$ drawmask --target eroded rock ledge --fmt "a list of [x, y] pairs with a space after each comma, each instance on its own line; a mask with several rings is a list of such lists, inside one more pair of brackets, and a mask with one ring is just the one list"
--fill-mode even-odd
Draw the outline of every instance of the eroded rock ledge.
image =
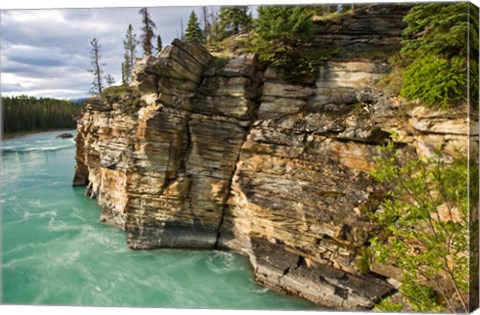
[[379, 146], [389, 139], [390, 132], [395, 131], [406, 155], [430, 155], [441, 144], [446, 159], [459, 154], [457, 148], [467, 148], [469, 132], [466, 111], [461, 109], [446, 117], [426, 109], [405, 112], [399, 109], [400, 100], [386, 97], [371, 87], [390, 68], [385, 63], [371, 60], [326, 62], [315, 77], [290, 83], [278, 70], [261, 68], [254, 55], [246, 54], [221, 63], [200, 45], [176, 40], [157, 56], [139, 60], [134, 75], [134, 80], [128, 90], [91, 99], [78, 122], [76, 165], [74, 185], [86, 185], [88, 195], [97, 199], [103, 210], [101, 221], [121, 227], [128, 233], [128, 245], [135, 249], [171, 248], [230, 249], [248, 256], [260, 283], [280, 291], [296, 294], [323, 306], [347, 310], [370, 309], [375, 302], [395, 291], [386, 268], [377, 268], [378, 273], [362, 274], [355, 265], [376, 229], [365, 214], [377, 208], [379, 195], [367, 173], [374, 167], [373, 157], [381, 155]]

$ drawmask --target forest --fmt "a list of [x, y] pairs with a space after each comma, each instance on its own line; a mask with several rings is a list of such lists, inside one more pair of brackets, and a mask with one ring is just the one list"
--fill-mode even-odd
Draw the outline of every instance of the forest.
[[76, 125], [75, 119], [81, 112], [82, 106], [69, 101], [50, 98], [36, 98], [31, 96], [21, 95], [23, 96], [2, 97], [3, 119], [3, 133], [22, 131], [44, 130], [61, 129], [74, 129]]

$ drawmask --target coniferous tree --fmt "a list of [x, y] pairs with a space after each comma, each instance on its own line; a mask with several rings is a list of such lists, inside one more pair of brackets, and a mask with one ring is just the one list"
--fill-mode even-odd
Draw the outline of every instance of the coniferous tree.
[[309, 44], [313, 37], [315, 30], [312, 18], [314, 11], [310, 8], [303, 6], [262, 6], [257, 9], [258, 15], [256, 22], [256, 30], [253, 42], [254, 51], [258, 53], [261, 60], [266, 62], [275, 67], [285, 70], [289, 75], [296, 76], [304, 75], [313, 73], [320, 62], [327, 56], [314, 51]]
[[124, 50], [125, 50], [124, 55], [124, 61], [122, 64], [122, 84], [128, 84], [131, 79], [131, 72], [134, 66], [136, 54], [136, 47], [139, 42], [136, 38], [136, 34], [133, 33], [133, 28], [131, 24], [130, 24], [127, 30], [126, 36], [123, 42]]
[[161, 51], [163, 47], [162, 46], [162, 40], [160, 35], [157, 35], [157, 41], [156, 39], [157, 43], [156, 42], [157, 46], [156, 48], [158, 53], [160, 53], [160, 51]]
[[[403, 73], [403, 81], [400, 95], [412, 100], [418, 99], [425, 105], [437, 108], [447, 109], [451, 106], [462, 104], [468, 97], [466, 86], [471, 79], [470, 86], [477, 88], [470, 90], [470, 99], [473, 104], [478, 104], [478, 63], [479, 58], [478, 41], [478, 9], [465, 2], [447, 4], [437, 3], [423, 4], [413, 7], [404, 19], [407, 25], [403, 32], [401, 56], [404, 63], [408, 64]], [[472, 76], [468, 79], [468, 70], [473, 71]]]
[[92, 86], [89, 93], [93, 95], [98, 94], [102, 92], [104, 86], [103, 79], [103, 72], [100, 66], [105, 64], [100, 63], [101, 56], [100, 49], [101, 51], [101, 46], [95, 37], [90, 43], [92, 47], [90, 53], [90, 58], [92, 69], [87, 70], [92, 74], [94, 78], [92, 84]]
[[194, 11], [192, 11], [190, 15], [185, 34], [185, 40], [190, 40], [195, 41], [200, 43], [204, 40], [201, 28], [200, 28], [198, 20], [196, 15]]
[[152, 40], [154, 36], [154, 31], [152, 30], [156, 29], [156, 24], [151, 19], [147, 8], [142, 8], [139, 12], [142, 16], [142, 23], [143, 25], [142, 29], [143, 33], [141, 37], [143, 46], [144, 54], [148, 56], [153, 54], [152, 53], [153, 48], [152, 41]]
[[248, 13], [248, 7], [244, 6], [238, 6], [236, 7], [222, 7], [220, 10], [220, 28], [223, 34], [223, 38], [245, 32], [252, 28], [252, 17]]
[[11, 132], [29, 130], [40, 130], [74, 128], [76, 124], [75, 119], [81, 112], [82, 106], [68, 101], [48, 98], [38, 98], [23, 95], [15, 97], [2, 97], [1, 100], [3, 112], [3, 123], [2, 127], [4, 132]]
[[210, 19], [211, 21], [210, 35], [208, 39], [210, 43], [211, 42], [217, 42], [221, 40], [221, 34], [220, 23], [219, 19], [218, 12], [214, 7], [211, 7]]
[[130, 78], [131, 74], [130, 69], [131, 71], [130, 59], [128, 53], [124, 53], [124, 61], [122, 64], [122, 84], [126, 85], [127, 84], [130, 82]]

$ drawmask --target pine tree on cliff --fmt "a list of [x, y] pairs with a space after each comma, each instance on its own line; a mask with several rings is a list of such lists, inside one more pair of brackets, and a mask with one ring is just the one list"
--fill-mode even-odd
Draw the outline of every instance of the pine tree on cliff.
[[163, 46], [162, 48], [162, 43], [161, 36], [159, 35], [157, 35], [157, 43], [156, 48], [158, 53], [162, 50]]
[[122, 75], [122, 83], [123, 85], [127, 85], [130, 81], [131, 71], [131, 67], [130, 60], [128, 55], [129, 54], [125, 52], [124, 55], [124, 61], [121, 65]]
[[248, 7], [244, 6], [237, 6], [235, 7], [222, 7], [220, 10], [220, 28], [222, 31], [222, 36], [223, 38], [245, 32], [252, 28], [252, 17], [248, 13]]
[[304, 6], [261, 6], [257, 9], [258, 15], [256, 22], [256, 29], [253, 42], [254, 51], [258, 53], [260, 59], [272, 66], [282, 69], [292, 76], [297, 76], [311, 74], [315, 71], [322, 58], [319, 58], [318, 53], [310, 45], [315, 32], [315, 26], [312, 19], [314, 12], [312, 9]]
[[134, 66], [136, 55], [136, 47], [139, 42], [136, 38], [136, 34], [133, 33], [133, 28], [131, 24], [130, 24], [127, 30], [126, 36], [123, 42], [125, 52], [124, 53], [124, 61], [122, 64], [122, 84], [128, 84], [131, 79], [131, 73]]
[[152, 44], [152, 40], [154, 36], [154, 31], [152, 30], [156, 29], [156, 25], [151, 19], [147, 8], [143, 8], [139, 10], [139, 12], [142, 16], [142, 22], [143, 26], [142, 28], [143, 34], [141, 35], [144, 53], [147, 56], [152, 55], [153, 46]]
[[198, 20], [196, 15], [194, 11], [192, 11], [190, 15], [189, 19], [185, 33], [185, 40], [190, 40], [202, 43], [204, 39], [203, 36], [201, 28], [200, 28]]
[[100, 49], [101, 51], [101, 46], [95, 37], [90, 43], [92, 47], [90, 53], [90, 59], [92, 68], [88, 70], [92, 74], [94, 78], [92, 84], [92, 86], [89, 93], [93, 95], [101, 93], [104, 87], [103, 76], [103, 72], [100, 67], [106, 64], [100, 63], [101, 56]]
[[210, 32], [209, 37], [208, 39], [209, 43], [216, 42], [220, 41], [221, 39], [222, 32], [220, 27], [220, 23], [219, 19], [218, 12], [214, 7], [211, 7], [210, 19], [211, 21]]

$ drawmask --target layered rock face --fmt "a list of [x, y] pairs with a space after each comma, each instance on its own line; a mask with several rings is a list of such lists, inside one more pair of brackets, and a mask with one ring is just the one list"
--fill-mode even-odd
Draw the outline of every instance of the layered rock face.
[[389, 69], [387, 64], [375, 60], [325, 62], [316, 76], [292, 82], [278, 70], [261, 68], [254, 55], [248, 54], [225, 60], [211, 56], [201, 45], [176, 40], [157, 56], [139, 60], [131, 86], [125, 92], [90, 99], [78, 124], [75, 185], [87, 185], [87, 193], [98, 200], [103, 209], [101, 220], [121, 227], [128, 233], [128, 245], [135, 249], [171, 248], [230, 249], [249, 256], [258, 282], [277, 290], [296, 294], [323, 306], [351, 310], [372, 308], [374, 303], [396, 289], [387, 280], [391, 275], [379, 266], [376, 273], [362, 274], [356, 265], [375, 230], [366, 213], [375, 209], [379, 201], [377, 188], [368, 175], [374, 166], [374, 157], [381, 156], [380, 146], [395, 132], [406, 156], [429, 156], [437, 145], [442, 145], [446, 160], [461, 153], [456, 149], [466, 148], [471, 131], [468, 126], [466, 109], [447, 115], [422, 108], [411, 111], [403, 111], [399, 100], [382, 95], [371, 88]]
[[321, 17], [314, 17], [314, 21], [318, 27], [317, 36], [313, 43], [318, 47], [327, 47], [331, 48], [331, 52], [338, 56], [348, 57], [361, 56], [369, 58], [374, 58], [382, 56], [386, 53], [394, 53], [399, 47], [402, 31], [404, 27], [403, 18], [414, 4], [391, 4], [381, 4], [367, 7], [359, 10], [355, 10], [352, 15], [341, 16], [335, 19], [325, 19]]

